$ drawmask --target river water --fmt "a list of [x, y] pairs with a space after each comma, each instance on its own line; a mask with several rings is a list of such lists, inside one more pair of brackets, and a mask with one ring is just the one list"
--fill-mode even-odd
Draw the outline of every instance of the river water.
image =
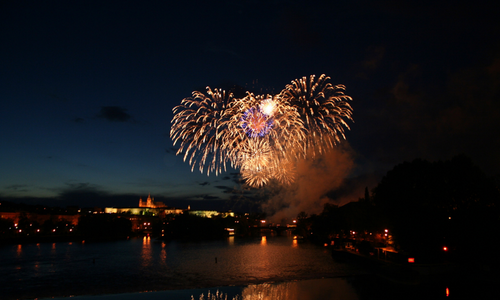
[[4, 246], [0, 248], [0, 278], [2, 299], [23, 299], [80, 295], [89, 295], [163, 290], [203, 288], [216, 286], [245, 285], [256, 283], [332, 277], [342, 277], [363, 273], [363, 271], [343, 264], [336, 263], [327, 249], [295, 240], [290, 236], [269, 236], [256, 238], [239, 238], [230, 237], [224, 240], [196, 242], [187, 242], [175, 241], [165, 242], [147, 238], [121, 241], [94, 243], [82, 243], [78, 242], [26, 244]]
[[[190, 294], [197, 298], [210, 287], [212, 293], [219, 289], [230, 295], [229, 300], [235, 295], [246, 295], [244, 299], [270, 299], [274, 300], [311, 299], [374, 299], [382, 295], [387, 299], [400, 299], [443, 298], [453, 295], [467, 287], [467, 294], [477, 295], [477, 284], [472, 284], [468, 281], [459, 283], [443, 282], [430, 286], [393, 284], [366, 270], [363, 265], [336, 261], [328, 249], [296, 240], [291, 236], [269, 236], [256, 238], [238, 238], [230, 237], [224, 240], [192, 242], [178, 241], [165, 242], [147, 238], [139, 238], [121, 241], [94, 243], [69, 242], [10, 245], [0, 246], [0, 299], [29, 299], [76, 296], [83, 300], [98, 300], [103, 297], [85, 297], [85, 295], [107, 295], [104, 299], [191, 299]], [[135, 294], [135, 292], [166, 291], [162, 292]], [[493, 284], [488, 283], [485, 287], [490, 288]]]

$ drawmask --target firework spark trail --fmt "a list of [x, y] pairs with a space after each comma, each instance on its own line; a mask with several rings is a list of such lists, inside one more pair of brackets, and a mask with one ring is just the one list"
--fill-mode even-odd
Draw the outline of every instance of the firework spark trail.
[[180, 141], [180, 146], [177, 154], [184, 153], [184, 162], [188, 159], [193, 171], [198, 160], [200, 170], [202, 173], [207, 162], [207, 158], [213, 156], [207, 167], [207, 175], [211, 172], [220, 173], [222, 170], [226, 170], [226, 164], [229, 160], [226, 156], [227, 149], [227, 138], [225, 138], [227, 122], [225, 115], [227, 104], [231, 102], [233, 98], [233, 94], [218, 89], [212, 90], [207, 86], [207, 92], [208, 96], [198, 91], [193, 92], [193, 97], [183, 99], [181, 105], [177, 106], [173, 109], [174, 115], [170, 135], [175, 146]]
[[[333, 86], [331, 83], [327, 82], [330, 78], [323, 74], [316, 80], [314, 75], [295, 80], [282, 91], [282, 97], [286, 99], [292, 107], [296, 107], [300, 115], [304, 122], [308, 132], [304, 147], [308, 150], [313, 150], [313, 156], [316, 152], [320, 153], [324, 152], [323, 147], [332, 148], [340, 141], [340, 136], [345, 140], [344, 128], [351, 129], [343, 119], [352, 120], [352, 108], [347, 101], [352, 100], [352, 98], [344, 94], [345, 90], [345, 85], [339, 85]], [[323, 142], [319, 144], [315, 143], [317, 135]]]
[[226, 170], [227, 164], [240, 169], [242, 176], [248, 185], [259, 188], [274, 179], [283, 184], [292, 183], [295, 177], [295, 163], [297, 159], [312, 158], [335, 146], [341, 139], [345, 139], [344, 128], [350, 129], [345, 120], [352, 120], [352, 108], [348, 102], [352, 98], [344, 94], [345, 86], [339, 85], [334, 86], [328, 82], [329, 77], [322, 75], [318, 78], [312, 75], [291, 81], [278, 95], [256, 95], [248, 92], [244, 98], [235, 98], [233, 94], [219, 89], [212, 90], [207, 86], [207, 95], [197, 91], [193, 92], [193, 96], [182, 100], [181, 104], [173, 109], [174, 115], [170, 134], [174, 144], [181, 143], [177, 154], [184, 154], [184, 161], [188, 160], [193, 170], [196, 164], [202, 173], [206, 167], [207, 175], [211, 172], [219, 173]]

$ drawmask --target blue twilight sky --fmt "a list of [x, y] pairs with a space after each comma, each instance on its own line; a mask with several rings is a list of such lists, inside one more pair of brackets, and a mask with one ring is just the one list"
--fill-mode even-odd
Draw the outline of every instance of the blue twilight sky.
[[419, 157], [430, 160], [447, 159], [464, 152], [489, 174], [497, 174], [500, 166], [499, 150], [500, 28], [494, 7], [461, 1], [437, 4], [433, 1], [302, 1], [298, 0], [182, 1], [175, 3], [167, 1], [6, 1], [0, 3], [0, 195], [3, 199], [36, 202], [35, 198], [58, 205], [132, 205], [149, 194], [163, 200], [211, 200], [239, 198], [246, 193], [251, 200], [257, 198], [238, 181], [236, 169], [216, 177], [189, 171], [191, 167], [176, 156], [169, 135], [172, 108], [198, 88], [238, 86], [279, 91], [292, 80], [304, 76], [326, 73], [334, 84], [346, 84], [348, 95], [353, 96], [354, 120], [344, 145], [350, 149], [352, 166], [341, 176], [359, 180], [355, 198], [362, 197], [365, 186], [374, 187], [377, 179], [396, 164]]

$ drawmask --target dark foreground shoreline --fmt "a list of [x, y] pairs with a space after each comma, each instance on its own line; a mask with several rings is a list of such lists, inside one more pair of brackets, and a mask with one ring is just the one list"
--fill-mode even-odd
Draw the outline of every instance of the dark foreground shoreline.
[[[357, 299], [361, 300], [376, 299], [499, 299], [500, 293], [496, 290], [497, 282], [492, 282], [479, 280], [461, 279], [448, 280], [444, 278], [436, 281], [428, 281], [415, 284], [398, 282], [375, 274], [366, 274], [346, 277], [324, 278], [300, 280], [281, 282], [269, 282], [257, 284], [238, 286], [228, 286], [177, 290], [153, 291], [99, 295], [74, 296], [70, 299], [78, 300], [166, 300], [199, 299], [203, 293], [206, 300], [208, 292], [213, 294], [217, 292], [223, 293], [230, 300], [237, 296], [241, 299], [242, 295], [249, 299], [263, 299], [256, 296], [267, 295], [265, 299], [282, 300], [318, 300], [333, 299], [352, 300]], [[41, 299], [68, 300], [68, 296], [58, 298], [39, 298]]]

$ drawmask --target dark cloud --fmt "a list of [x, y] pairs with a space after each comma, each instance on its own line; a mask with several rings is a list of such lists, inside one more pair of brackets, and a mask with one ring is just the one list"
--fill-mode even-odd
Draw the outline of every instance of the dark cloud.
[[369, 46], [366, 51], [365, 59], [359, 63], [356, 67], [357, 77], [361, 79], [368, 79], [370, 74], [376, 71], [380, 66], [385, 55], [386, 50], [386, 46]]
[[202, 198], [204, 200], [223, 200], [220, 197], [208, 195], [203, 195]]
[[113, 122], [126, 122], [130, 120], [131, 120], [131, 115], [128, 114], [126, 109], [118, 106], [103, 106], [100, 111], [100, 112], [97, 116], [98, 118], [102, 118]]
[[140, 196], [131, 194], [114, 194], [104, 190], [101, 186], [85, 182], [80, 182], [78, 183], [67, 183], [65, 187], [61, 188], [56, 199], [55, 205], [65, 207], [63, 206], [74, 205], [82, 207], [88, 206], [89, 207], [111, 207], [115, 206], [122, 207], [137, 207]]
[[83, 123], [85, 120], [83, 118], [77, 117], [73, 119], [73, 122], [78, 123]]
[[27, 192], [31, 189], [29, 189], [29, 185], [23, 184], [14, 184], [12, 185], [6, 186], [5, 189], [10, 190], [12, 190], [18, 192]]
[[210, 183], [206, 181], [198, 184], [202, 186], [210, 185]]
[[232, 190], [232, 188], [227, 186], [213, 186], [216, 188], [224, 190]]
[[91, 200], [99, 197], [108, 196], [108, 193], [102, 191], [98, 185], [94, 185], [89, 183], [67, 183], [65, 187], [60, 191], [59, 198], [66, 201], [69, 200], [73, 201], [86, 200]]
[[171, 154], [176, 154], [178, 150], [178, 148], [176, 147], [167, 147], [169, 148], [165, 148], [165, 152]]

